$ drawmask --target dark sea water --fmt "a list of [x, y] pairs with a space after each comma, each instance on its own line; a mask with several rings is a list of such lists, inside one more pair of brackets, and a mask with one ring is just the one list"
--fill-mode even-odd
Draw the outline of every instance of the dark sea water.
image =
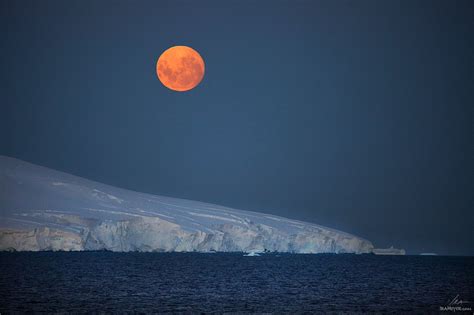
[[[241, 254], [147, 253], [75, 252], [43, 252], [39, 253], [0, 253], [0, 313], [7, 313], [12, 311], [65, 312], [134, 312], [151, 313], [156, 312], [211, 313], [234, 312], [254, 313], [387, 312], [414, 312], [423, 313], [438, 312], [441, 305], [445, 306], [458, 295], [458, 299], [474, 301], [474, 257], [384, 256], [362, 255], [312, 255], [270, 254], [257, 257], [245, 257]], [[474, 310], [474, 304], [464, 303], [462, 307], [470, 307]]]

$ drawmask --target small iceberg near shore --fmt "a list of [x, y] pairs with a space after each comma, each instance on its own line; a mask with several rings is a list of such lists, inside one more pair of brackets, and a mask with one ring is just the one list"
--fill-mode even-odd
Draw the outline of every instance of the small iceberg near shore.
[[404, 249], [397, 249], [392, 246], [389, 248], [375, 248], [373, 249], [373, 253], [376, 255], [405, 255], [406, 253]]
[[244, 255], [242, 256], [251, 257], [260, 256], [260, 254], [256, 252], [250, 252]]

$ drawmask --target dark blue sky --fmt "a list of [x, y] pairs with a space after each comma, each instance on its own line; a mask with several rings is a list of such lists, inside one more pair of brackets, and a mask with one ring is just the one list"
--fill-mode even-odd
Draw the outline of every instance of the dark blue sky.
[[[318, 223], [353, 233], [371, 240], [378, 247], [394, 246], [406, 248], [410, 253], [433, 252], [448, 254], [474, 254], [473, 146], [474, 62], [474, 6], [472, 1], [120, 1], [2, 1], [0, 5], [1, 46], [0, 99], [0, 153], [116, 186], [139, 191], [216, 203], [242, 209], [260, 211]], [[188, 45], [199, 51], [206, 63], [206, 74], [201, 84], [191, 92], [177, 93], [164, 88], [155, 75], [155, 63], [161, 52], [173, 45]]]

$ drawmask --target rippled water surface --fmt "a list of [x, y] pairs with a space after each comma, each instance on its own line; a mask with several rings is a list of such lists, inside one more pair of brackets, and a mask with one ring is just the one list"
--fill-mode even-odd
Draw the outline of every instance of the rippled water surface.
[[[73, 253], [57, 252], [37, 253], [0, 253], [0, 312], [16, 311], [83, 312], [99, 311], [112, 312], [132, 311], [149, 313], [154, 312], [264, 312], [287, 313], [333, 311], [350, 312], [398, 312], [407, 311], [436, 312], [457, 295], [463, 300], [474, 301], [474, 257], [384, 256], [362, 255], [310, 255], [270, 254], [257, 257], [245, 257], [241, 254], [142, 253], [80, 252]], [[473, 308], [473, 304], [462, 304]]]

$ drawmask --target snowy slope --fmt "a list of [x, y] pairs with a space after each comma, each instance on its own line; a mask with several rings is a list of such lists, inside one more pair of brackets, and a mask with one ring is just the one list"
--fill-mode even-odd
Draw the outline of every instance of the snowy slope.
[[283, 252], [312, 253], [330, 252], [335, 253], [367, 253], [373, 250], [372, 244], [368, 241], [350, 234], [313, 224], [262, 213], [245, 211], [194, 201], [164, 197], [130, 191], [102, 184], [0, 155], [0, 250], [98, 250], [105, 249], [115, 251], [233, 251], [256, 252], [267, 250]]

